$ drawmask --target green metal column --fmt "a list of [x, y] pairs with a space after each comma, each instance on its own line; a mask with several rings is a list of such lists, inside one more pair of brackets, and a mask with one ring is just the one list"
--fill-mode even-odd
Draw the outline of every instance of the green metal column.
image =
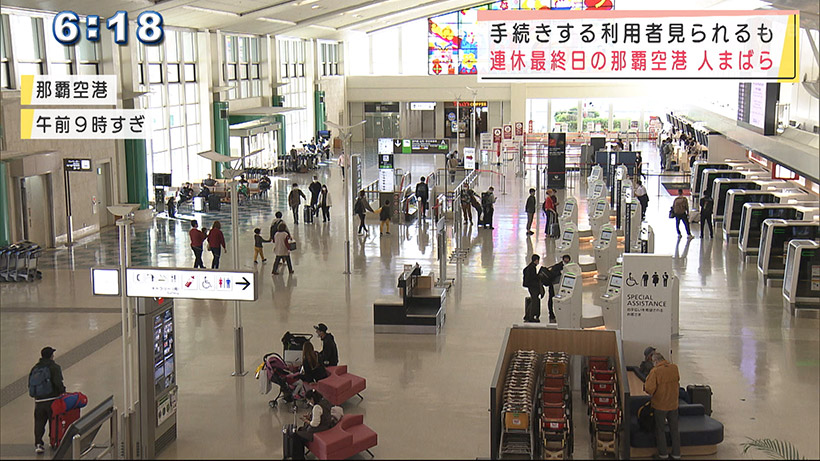
[[325, 124], [326, 118], [326, 107], [324, 102], [325, 92], [318, 90], [314, 92], [314, 99], [315, 129], [314, 134], [318, 137], [318, 131], [325, 130], [326, 128]]
[[0, 162], [0, 246], [9, 244], [11, 236], [10, 233], [10, 210], [8, 192], [7, 167], [5, 162]]
[[[228, 114], [228, 102], [224, 101], [215, 101], [213, 105], [214, 147], [214, 151], [223, 155], [230, 156], [230, 138]], [[230, 168], [230, 165], [219, 163], [215, 163], [215, 178], [222, 178], [222, 168]]]
[[140, 209], [148, 209], [148, 203], [147, 157], [146, 148], [146, 141], [141, 139], [125, 139], [125, 155], [128, 203], [140, 203]]

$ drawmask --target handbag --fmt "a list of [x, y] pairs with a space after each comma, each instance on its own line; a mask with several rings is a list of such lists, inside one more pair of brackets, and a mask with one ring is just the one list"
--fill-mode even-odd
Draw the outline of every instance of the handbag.
[[292, 240], [288, 242], [288, 247], [289, 251], [294, 251], [297, 249], [297, 245], [295, 241]]
[[689, 215], [689, 219], [691, 223], [696, 223], [700, 222], [700, 212], [696, 210], [692, 210]]
[[669, 218], [671, 219], [675, 217], [674, 210], [674, 208], [672, 207], [670, 207], [669, 212]]

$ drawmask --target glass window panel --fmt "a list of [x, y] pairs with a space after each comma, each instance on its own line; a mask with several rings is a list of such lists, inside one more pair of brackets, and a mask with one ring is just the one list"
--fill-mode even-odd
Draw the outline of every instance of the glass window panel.
[[145, 50], [146, 58], [148, 62], [162, 62], [162, 46], [158, 45], [148, 45], [150, 46], [145, 46]]
[[255, 79], [259, 79], [260, 77], [260, 65], [258, 64], [252, 64], [250, 70], [250, 78]]
[[188, 125], [187, 130], [187, 144], [190, 145], [196, 143], [198, 143], [200, 138], [199, 133], [199, 126], [197, 123], [192, 125]]
[[260, 96], [261, 94], [261, 81], [259, 80], [255, 80], [253, 81], [252, 82], [253, 96]]
[[184, 69], [185, 81], [188, 82], [195, 82], [196, 80], [196, 65], [194, 64], [186, 64], [184, 65]]
[[40, 63], [29, 63], [19, 62], [17, 67], [18, 71], [18, 75], [38, 75], [42, 74], [42, 67]]
[[85, 35], [83, 35], [83, 38], [75, 45], [75, 49], [78, 55], [78, 59], [81, 61], [99, 61], [99, 56], [98, 52], [99, 42], [91, 42], [85, 39]]
[[161, 64], [148, 64], [148, 71], [149, 83], [163, 83], [162, 75], [162, 71]]
[[9, 19], [10, 21], [11, 36], [19, 39], [14, 41], [14, 49], [16, 57], [20, 61], [36, 61], [42, 59], [40, 43], [40, 35], [38, 29], [38, 18], [35, 18], [27, 16], [11, 15]]
[[227, 80], [236, 80], [237, 78], [237, 65], [235, 64], [228, 64], [226, 68], [227, 70]]
[[179, 64], [167, 64], [167, 68], [168, 82], [171, 83], [176, 83], [180, 82], [180, 68]]
[[186, 83], [185, 86], [185, 102], [188, 104], [197, 103], [199, 99], [198, 89], [196, 83]]
[[183, 149], [173, 149], [171, 152], [171, 157], [172, 169], [173, 175], [181, 178], [184, 183], [190, 180], [188, 172], [187, 163], [187, 158], [186, 151], [183, 147]]
[[[160, 172], [171, 172], [170, 155], [168, 151], [155, 151], [155, 153], [153, 156], [153, 171]], [[174, 179], [175, 184], [176, 182], [176, 176], [172, 176]]]
[[96, 75], [99, 73], [98, 64], [96, 63], [82, 63], [78, 65], [78, 75]]
[[197, 55], [196, 42], [196, 38], [195, 33], [191, 32], [182, 32], [182, 38], [183, 58], [185, 62], [195, 62]]
[[247, 64], [243, 64], [239, 65], [239, 78], [242, 79], [247, 79], [249, 78], [249, 74], [248, 69], [249, 65]]
[[228, 91], [228, 99], [236, 99], [237, 97], [238, 92], [238, 88], [235, 88]]
[[2, 62], [0, 65], [0, 88], [10, 88], [10, 82], [9, 71], [10, 67], [8, 62]]
[[174, 148], [185, 147], [184, 138], [184, 128], [179, 127], [177, 128], [171, 128], [170, 135], [171, 145], [172, 149]]
[[226, 62], [237, 62], [236, 37], [232, 36], [228, 36], [226, 39]]
[[168, 97], [169, 105], [178, 105], [182, 104], [182, 94], [181, 96], [182, 89], [180, 84], [172, 84], [168, 86]]
[[69, 63], [51, 63], [49, 67], [49, 73], [52, 75], [71, 75], [72, 65]]
[[250, 53], [251, 53], [250, 59], [251, 57], [251, 62], [260, 62], [260, 39], [255, 37], [251, 39]]
[[152, 143], [152, 151], [157, 152], [167, 150], [167, 143], [168, 131], [164, 129], [159, 130], [154, 130], [151, 137]]
[[238, 48], [239, 62], [248, 62], [248, 58], [249, 52], [248, 47], [249, 37], [238, 37]]
[[[62, 62], [71, 60], [71, 47], [68, 47], [61, 44], [54, 38], [53, 33], [46, 33], [52, 31], [53, 17], [46, 17], [44, 23], [44, 32], [46, 44], [46, 51], [49, 60], [53, 62]], [[2, 51], [2, 57], [6, 59], [5, 43], [0, 48]], [[1, 39], [4, 34], [0, 34]]]
[[177, 31], [169, 30], [166, 29], [165, 32], [164, 43], [165, 47], [166, 59], [167, 62], [179, 62], [178, 45], [178, 38]]
[[[184, 121], [182, 117], [182, 106], [172, 106], [168, 108], [169, 112], [169, 122], [171, 127], [178, 127], [183, 125]], [[177, 146], [172, 146], [173, 147], [179, 147]]]
[[167, 123], [165, 115], [165, 110], [162, 108], [148, 108], [149, 116], [152, 123], [152, 129], [156, 130], [161, 129], [167, 128]]
[[3, 13], [0, 17], [0, 59], [4, 60], [8, 58], [7, 46], [6, 37], [6, 26], [5, 26], [7, 19], [7, 15]]
[[240, 92], [241, 96], [240, 97], [244, 98], [249, 96], [249, 82], [246, 80], [241, 80], [240, 83]]
[[163, 87], [162, 85], [150, 85], [150, 93], [147, 95], [149, 100], [149, 108], [160, 108], [164, 106], [165, 101]]
[[[192, 124], [199, 123], [199, 106], [196, 104], [190, 104], [185, 106], [186, 116], [186, 124]], [[189, 141], [190, 143], [190, 138]]]

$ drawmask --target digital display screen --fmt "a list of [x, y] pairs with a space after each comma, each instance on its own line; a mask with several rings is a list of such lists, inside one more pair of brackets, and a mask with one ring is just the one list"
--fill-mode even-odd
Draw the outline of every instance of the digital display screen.
[[620, 275], [612, 275], [610, 279], [610, 286], [616, 288], [621, 288], [622, 286], [622, 276]]
[[572, 289], [574, 288], [576, 278], [573, 276], [565, 275], [562, 280], [562, 285], [561, 285], [563, 288]]
[[607, 230], [603, 230], [601, 234], [601, 239], [604, 240], [610, 240], [612, 235], [612, 232]]
[[566, 203], [565, 206], [564, 211], [568, 213], [571, 213], [573, 209], [573, 204], [571, 203]]
[[571, 241], [573, 237], [573, 232], [571, 231], [565, 231], [562, 237], [562, 240], [569, 241]]
[[153, 335], [154, 371], [155, 391], [159, 392], [175, 384], [175, 367], [174, 326], [173, 311], [169, 309], [153, 317]]
[[604, 211], [606, 204], [605, 202], [598, 202], [596, 206], [596, 211]]
[[594, 195], [599, 195], [602, 191], [604, 186], [599, 184], [595, 186], [594, 191]]

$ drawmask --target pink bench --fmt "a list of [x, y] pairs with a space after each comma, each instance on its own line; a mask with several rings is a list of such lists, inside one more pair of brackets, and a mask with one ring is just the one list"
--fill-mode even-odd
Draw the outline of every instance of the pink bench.
[[346, 415], [332, 428], [326, 431], [315, 433], [312, 441], [306, 444], [307, 449], [315, 455], [319, 460], [336, 459], [346, 459], [365, 450], [373, 457], [373, 453], [369, 449], [376, 446], [378, 442], [378, 436], [375, 432], [363, 423], [363, 414], [356, 415]]
[[360, 394], [366, 387], [366, 379], [349, 373], [347, 373], [347, 365], [342, 365], [338, 366], [329, 366], [327, 369], [330, 375], [326, 378], [312, 384], [306, 386], [318, 390], [332, 405], [341, 405], [356, 394], [363, 399]]

